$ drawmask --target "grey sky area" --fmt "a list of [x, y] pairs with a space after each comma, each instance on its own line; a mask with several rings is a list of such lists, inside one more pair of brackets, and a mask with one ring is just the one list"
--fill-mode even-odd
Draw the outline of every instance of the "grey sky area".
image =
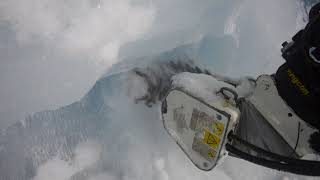
[[62, 55], [47, 47], [44, 47], [40, 44], [22, 45], [17, 42], [13, 33], [8, 28], [8, 27], [1, 26], [0, 41], [0, 52], [1, 56], [0, 77], [1, 86], [0, 91], [0, 114], [1, 126], [5, 127], [18, 120], [22, 120], [28, 114], [46, 109], [54, 109], [60, 106], [65, 105], [77, 100], [87, 92], [99, 76], [99, 72], [97, 66], [84, 59], [67, 59], [66, 55]]

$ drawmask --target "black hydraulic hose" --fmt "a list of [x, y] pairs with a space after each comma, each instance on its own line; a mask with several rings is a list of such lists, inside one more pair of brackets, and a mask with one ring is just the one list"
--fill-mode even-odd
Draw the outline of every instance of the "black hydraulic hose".
[[242, 139], [235, 135], [230, 133], [227, 137], [231, 139], [237, 141], [247, 147], [254, 151], [262, 154], [269, 158], [283, 162], [294, 164], [310, 166], [318, 166], [320, 169], [320, 162], [318, 161], [305, 160], [297, 159], [292, 158], [284, 156], [277, 154], [274, 153], [261, 148], [250, 143], [249, 142]]
[[298, 125], [298, 129], [296, 143], [294, 148], [292, 152], [288, 157], [292, 157], [295, 153], [298, 146], [300, 137], [300, 134], [301, 130], [300, 132], [301, 127], [301, 123], [299, 121]]
[[228, 151], [237, 157], [259, 165], [273, 169], [281, 171], [284, 171], [296, 174], [311, 176], [320, 176], [320, 166], [318, 165], [306, 165], [292, 164], [279, 161], [273, 161], [254, 156], [244, 152], [229, 144], [226, 144], [226, 150]]
[[[228, 137], [238, 142], [254, 151], [266, 156], [267, 157], [280, 161], [294, 163], [298, 163], [296, 159], [294, 159], [287, 157], [276, 154], [261, 148], [250, 143], [242, 139], [235, 135], [231, 134], [229, 134]], [[312, 165], [317, 162], [306, 162], [306, 164], [310, 164]]]

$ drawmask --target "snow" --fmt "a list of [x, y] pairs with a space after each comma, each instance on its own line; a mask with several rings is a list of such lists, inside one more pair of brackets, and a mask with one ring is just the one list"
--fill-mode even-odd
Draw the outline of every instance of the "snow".
[[[157, 179], [161, 180], [176, 179], [234, 179], [266, 179], [281, 178], [284, 174], [261, 167], [229, 157], [213, 171], [205, 172], [196, 168], [173, 141], [163, 128], [162, 121], [159, 116], [159, 100], [151, 108], [142, 103], [136, 103], [135, 97], [141, 96], [150, 85], [139, 76], [130, 71], [105, 76], [99, 80], [86, 96], [79, 101], [56, 110], [37, 113], [26, 119], [24, 127], [18, 123], [6, 130], [5, 134], [0, 137], [0, 141], [3, 147], [0, 155], [1, 179], [32, 179], [36, 180], [67, 179], [73, 179], [98, 180], [106, 178], [111, 179], [137, 179], [141, 180]], [[224, 82], [216, 80], [211, 76], [191, 73], [173, 74], [173, 84], [201, 92], [196, 86], [204, 88], [204, 96], [217, 90], [213, 85], [233, 87]], [[155, 64], [140, 70], [154, 75], [154, 79], [163, 78], [162, 74], [167, 73], [170, 66], [160, 63], [157, 68]], [[239, 81], [238, 87], [245, 87], [246, 81]], [[160, 74], [150, 73], [152, 68]], [[129, 82], [136, 82], [140, 85], [134, 84]]]
[[[225, 78], [221, 76], [218, 79], [213, 76], [204, 74], [197, 74], [186, 72], [175, 75], [172, 79], [172, 84], [173, 88], [181, 88], [186, 91], [192, 94], [202, 98], [208, 102], [213, 102], [219, 100], [220, 96], [217, 96], [217, 93], [222, 89], [220, 88], [226, 87], [233, 90], [237, 93], [239, 99], [240, 98], [247, 97], [253, 92], [255, 83], [250, 80], [252, 78], [233, 79], [233, 80], [229, 78]], [[237, 82], [236, 88], [227, 82]]]
[[[205, 1], [197, 3], [193, 1], [163, 0], [153, 2], [141, 0], [106, 1], [102, 3], [98, 1], [71, 1], [65, 6], [65, 1], [38, 1], [4, 0], [0, 5], [0, 19], [11, 25], [8, 29], [13, 29], [18, 44], [10, 55], [16, 58], [13, 54], [30, 48], [33, 54], [26, 57], [23, 53], [19, 56], [30, 68], [25, 72], [20, 70], [20, 64], [13, 70], [0, 65], [1, 71], [10, 72], [6, 82], [11, 86], [0, 97], [15, 96], [14, 100], [5, 98], [2, 102], [8, 102], [13, 114], [17, 113], [17, 105], [24, 96], [28, 97], [32, 103], [23, 104], [28, 108], [42, 99], [46, 108], [57, 99], [69, 99], [65, 96], [51, 94], [51, 89], [61, 89], [60, 83], [52, 83], [58, 81], [66, 81], [65, 75], [78, 70], [72, 65], [64, 70], [68, 57], [77, 60], [84, 57], [90, 60], [88, 64], [97, 64], [96, 71], [107, 68], [111, 68], [98, 80], [87, 94], [78, 101], [58, 109], [38, 112], [4, 130], [0, 136], [0, 179], [39, 180], [65, 179], [94, 180], [108, 179], [112, 180], [187, 179], [305, 179], [305, 178], [271, 170], [229, 157], [215, 171], [205, 172], [196, 169], [165, 131], [159, 116], [159, 93], [166, 89], [173, 75], [173, 84], [201, 92], [204, 97], [217, 90], [216, 85], [225, 86], [224, 81], [238, 85], [235, 89], [240, 96], [248, 96], [253, 85], [247, 78], [239, 79], [219, 77], [215, 79], [207, 75], [185, 73], [176, 75], [187, 67], [183, 67], [178, 72], [167, 66], [168, 61], [180, 61], [187, 65], [193, 59], [203, 69], [208, 69], [215, 73], [237, 77], [241, 74], [255, 76], [261, 73], [272, 73], [278, 65], [283, 62], [277, 52], [282, 41], [289, 38], [301, 24], [300, 19], [297, 26], [295, 18], [298, 11], [303, 11], [295, 9], [295, 3], [290, 0], [280, 1], [275, 0], [267, 1], [244, 0], [235, 2], [219, 1]], [[39, 55], [47, 61], [61, 58], [61, 64], [54, 69], [50, 64], [42, 71], [32, 74], [36, 67], [30, 61]], [[39, 76], [45, 83], [45, 89], [38, 88], [24, 89], [20, 85], [30, 81], [31, 88], [35, 86]], [[150, 81], [129, 71], [137, 67], [151, 77]], [[153, 107], [147, 107], [135, 99], [146, 95]], [[78, 85], [70, 86], [68, 97], [81, 92]], [[79, 70], [78, 81], [86, 81], [90, 73]], [[6, 111], [6, 103], [1, 103], [1, 110]], [[48, 71], [53, 76], [61, 79], [47, 78]], [[47, 47], [42, 55], [40, 46]], [[36, 110], [27, 108], [29, 113]], [[150, 87], [156, 90], [150, 93]], [[2, 83], [2, 89], [7, 87]], [[159, 61], [154, 64], [149, 62]], [[26, 79], [18, 77], [30, 77]]]
[[[97, 162], [100, 156], [101, 150], [100, 144], [91, 141], [87, 141], [87, 142], [80, 143], [74, 150], [75, 156], [72, 162], [68, 162], [60, 159], [59, 157], [55, 157], [49, 160], [45, 163], [39, 166], [36, 175], [33, 179], [34, 180], [67, 180], [71, 178], [72, 176], [93, 165]], [[96, 179], [98, 178], [93, 178]]]
[[219, 81], [211, 76], [200, 74], [195, 75], [190, 73], [182, 73], [177, 75], [172, 78], [173, 80], [172, 85], [173, 83], [173, 87], [179, 88], [183, 88], [185, 91], [190, 92], [206, 99], [210, 102], [211, 101], [212, 102], [216, 101], [217, 96], [215, 96], [222, 87], [227, 87], [232, 89], [236, 89], [231, 85], [223, 82], [224, 81]]

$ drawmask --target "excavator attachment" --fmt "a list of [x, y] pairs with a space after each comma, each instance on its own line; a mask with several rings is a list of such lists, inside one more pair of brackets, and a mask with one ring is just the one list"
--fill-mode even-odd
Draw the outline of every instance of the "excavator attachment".
[[165, 99], [162, 104], [162, 115], [164, 126], [167, 131], [194, 164], [199, 168], [203, 170], [210, 170], [215, 167], [222, 156], [226, 154], [224, 146], [226, 142], [226, 137], [228, 130], [230, 118], [229, 114], [210, 105], [191, 95], [180, 90], [172, 90]]

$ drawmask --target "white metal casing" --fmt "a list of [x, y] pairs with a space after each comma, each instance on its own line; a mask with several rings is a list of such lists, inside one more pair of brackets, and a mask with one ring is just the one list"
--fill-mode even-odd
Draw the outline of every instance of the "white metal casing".
[[[280, 135], [293, 149], [296, 148], [296, 153], [300, 156], [313, 153], [312, 149], [309, 147], [308, 140], [311, 134], [315, 132], [316, 130], [307, 124], [305, 121], [301, 120], [279, 95], [273, 78], [268, 75], [262, 75], [257, 79], [256, 83], [256, 87], [252, 95], [248, 99], [266, 119], [270, 124]], [[299, 139], [298, 136], [298, 131], [300, 131]], [[300, 122], [300, 128], [298, 127]], [[298, 138], [299, 140], [297, 143]]]
[[[212, 170], [226, 154], [225, 145], [227, 142], [226, 137], [229, 132], [234, 129], [236, 123], [238, 122], [240, 113], [233, 103], [222, 98], [214, 102], [206, 102], [202, 97], [195, 97], [186, 92], [185, 92], [176, 89], [169, 92], [163, 104], [167, 109], [162, 114], [164, 124], [165, 128], [194, 164], [199, 168], [203, 170]], [[215, 132], [206, 126], [201, 124], [201, 130], [196, 130], [192, 128], [192, 122], [195, 108], [202, 112], [215, 119], [211, 121], [218, 121], [224, 125], [223, 132], [217, 137], [221, 140], [219, 145], [213, 149], [209, 145], [204, 142], [206, 138], [206, 133], [208, 134], [216, 135]], [[210, 159], [210, 157], [206, 157], [211, 150], [215, 151], [215, 156]], [[179, 110], [183, 117], [182, 118], [175, 114]], [[195, 142], [199, 144], [200, 150], [194, 147]], [[202, 153], [204, 148], [205, 153]]]

